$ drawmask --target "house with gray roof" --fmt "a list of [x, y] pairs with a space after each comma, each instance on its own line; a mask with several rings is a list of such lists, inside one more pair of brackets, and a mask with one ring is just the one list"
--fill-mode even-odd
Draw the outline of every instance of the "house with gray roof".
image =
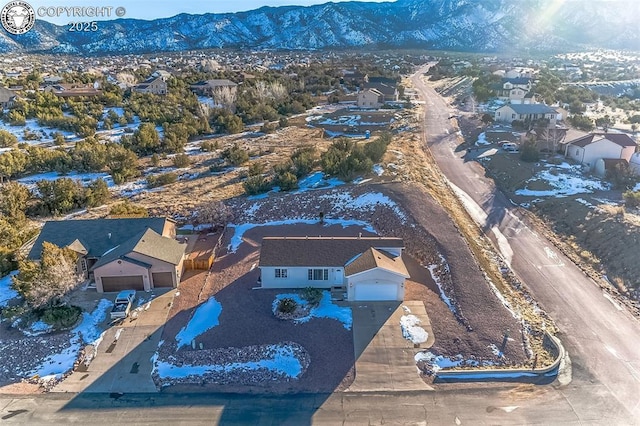
[[259, 265], [261, 272], [261, 287], [276, 289], [313, 287], [327, 289], [339, 289], [346, 294], [349, 301], [402, 301], [404, 297], [404, 282], [410, 276], [402, 259], [403, 240], [399, 238], [369, 237], [263, 237]]
[[534, 103], [532, 104], [507, 104], [496, 110], [494, 118], [496, 122], [507, 123], [511, 123], [514, 121], [535, 121], [541, 119], [548, 119], [550, 126], [555, 126], [558, 116], [558, 112], [545, 104], [539, 103]]
[[43, 242], [49, 242], [59, 247], [71, 249], [78, 255], [77, 272], [94, 281], [98, 292], [108, 292], [126, 290], [149, 290], [162, 287], [178, 287], [183, 270], [183, 262], [186, 245], [176, 242], [175, 221], [165, 218], [123, 218], [115, 219], [71, 220], [46, 222], [27, 257], [32, 260], [40, 260]]

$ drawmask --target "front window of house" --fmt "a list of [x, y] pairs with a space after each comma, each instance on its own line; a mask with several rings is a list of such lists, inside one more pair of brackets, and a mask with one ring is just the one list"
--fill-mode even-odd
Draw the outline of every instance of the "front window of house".
[[277, 268], [275, 270], [275, 278], [287, 278], [288, 276], [288, 271], [287, 269]]
[[313, 281], [318, 281], [322, 280], [325, 281], [329, 279], [328, 274], [328, 269], [308, 269], [308, 280]]

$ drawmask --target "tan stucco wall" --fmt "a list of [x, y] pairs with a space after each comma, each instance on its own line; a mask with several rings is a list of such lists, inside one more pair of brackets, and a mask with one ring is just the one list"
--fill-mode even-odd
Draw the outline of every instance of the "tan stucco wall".
[[122, 260], [119, 259], [95, 269], [94, 274], [97, 292], [103, 292], [102, 277], [121, 276], [125, 276], [142, 275], [143, 277], [144, 289], [148, 291], [152, 288], [149, 272], [145, 267]]

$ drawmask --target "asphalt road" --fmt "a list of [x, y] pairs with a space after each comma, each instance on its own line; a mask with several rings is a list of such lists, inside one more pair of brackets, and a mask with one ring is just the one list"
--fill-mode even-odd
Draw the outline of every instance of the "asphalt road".
[[589, 416], [593, 415], [589, 402], [597, 403], [603, 395], [609, 403], [601, 409], [616, 411], [633, 423], [640, 421], [640, 322], [616, 302], [567, 258], [556, 250], [551, 242], [528, 227], [506, 196], [495, 188], [492, 180], [484, 177], [484, 169], [476, 161], [463, 161], [464, 151], [455, 152], [460, 141], [451, 125], [449, 117], [455, 113], [441, 96], [421, 81], [420, 77], [426, 67], [412, 77], [414, 85], [425, 101], [425, 135], [428, 147], [442, 171], [451, 183], [467, 209], [494, 242], [511, 267], [527, 286], [534, 297], [556, 322], [561, 332], [560, 336], [572, 360], [573, 379], [570, 385], [558, 388], [564, 397], [573, 402], [578, 394], [581, 399], [576, 407], [584, 404]]

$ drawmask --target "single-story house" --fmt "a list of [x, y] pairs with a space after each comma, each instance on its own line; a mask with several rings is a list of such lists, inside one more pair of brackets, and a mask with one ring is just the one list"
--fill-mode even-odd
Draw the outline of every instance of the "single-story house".
[[74, 83], [60, 83], [48, 85], [42, 90], [45, 92], [49, 92], [55, 94], [56, 96], [65, 98], [82, 97], [98, 96], [103, 93], [99, 87], [99, 83], [90, 84]]
[[358, 93], [357, 98], [357, 106], [360, 108], [369, 108], [376, 109], [381, 107], [384, 103], [384, 95], [376, 89], [364, 89]]
[[0, 110], [10, 108], [12, 107], [17, 97], [15, 93], [12, 91], [3, 87], [0, 87]]
[[632, 156], [636, 150], [637, 144], [631, 137], [626, 134], [616, 133], [592, 133], [585, 136], [566, 142], [565, 152], [565, 156], [570, 158], [592, 169], [594, 168], [598, 159], [623, 159], [630, 162]]
[[86, 278], [94, 280], [98, 292], [110, 292], [128, 289], [137, 290], [149, 290], [162, 287], [178, 287], [183, 270], [183, 262], [186, 245], [176, 241], [175, 221], [165, 218], [125, 218], [117, 219], [47, 221], [29, 253], [28, 258], [32, 260], [40, 260], [43, 242], [48, 242], [63, 248], [69, 248], [78, 254], [77, 272]]
[[369, 89], [374, 89], [382, 94], [385, 102], [398, 102], [399, 98], [399, 92], [397, 88], [397, 83], [393, 82], [386, 82], [370, 81], [363, 84], [362, 90]]
[[404, 297], [404, 282], [410, 276], [401, 256], [404, 245], [403, 240], [399, 238], [368, 237], [263, 237], [259, 266], [261, 273], [261, 287], [277, 289], [314, 287], [327, 289], [339, 287], [346, 292], [348, 301], [402, 301]]
[[544, 104], [507, 104], [496, 110], [495, 115], [495, 122], [511, 123], [515, 120], [524, 121], [534, 121], [540, 119], [545, 119], [549, 120], [549, 125], [555, 125], [557, 114], [556, 110]]

